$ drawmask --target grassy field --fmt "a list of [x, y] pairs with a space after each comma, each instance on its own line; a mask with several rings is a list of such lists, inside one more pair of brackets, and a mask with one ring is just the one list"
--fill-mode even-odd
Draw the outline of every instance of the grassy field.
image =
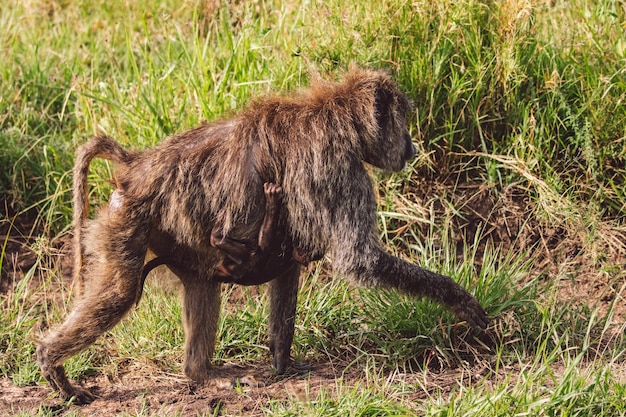
[[[294, 1], [107, 1], [5, 0], [0, 10], [0, 415], [277, 415], [372, 416], [395, 415], [477, 416], [626, 416], [626, 272], [626, 7], [623, 1], [597, 0], [419, 0], [298, 2]], [[379, 215], [381, 238], [390, 252], [451, 276], [471, 291], [486, 308], [492, 321], [484, 334], [470, 333], [439, 305], [393, 292], [361, 289], [331, 274], [332, 259], [312, 264], [302, 277], [292, 353], [295, 361], [310, 363], [311, 372], [281, 377], [272, 374], [266, 336], [268, 311], [265, 288], [226, 288], [215, 361], [223, 377], [206, 386], [190, 386], [181, 369], [183, 335], [176, 287], [163, 273], [148, 282], [145, 297], [129, 317], [89, 349], [66, 363], [69, 376], [94, 389], [100, 399], [83, 408], [60, 402], [42, 379], [34, 357], [34, 341], [71, 309], [71, 283], [68, 278], [73, 150], [95, 133], [103, 130], [128, 147], [143, 149], [176, 132], [237, 111], [253, 97], [305, 87], [313, 74], [336, 80], [351, 64], [388, 70], [416, 104], [409, 123], [420, 154], [402, 174], [372, 173], [380, 192]], [[93, 206], [107, 201], [113, 166], [94, 161], [90, 178]]]

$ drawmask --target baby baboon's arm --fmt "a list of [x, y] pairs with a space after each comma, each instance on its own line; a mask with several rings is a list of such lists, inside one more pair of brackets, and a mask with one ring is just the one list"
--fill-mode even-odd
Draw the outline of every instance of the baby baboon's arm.
[[266, 200], [264, 220], [260, 229], [258, 239], [258, 247], [263, 252], [267, 252], [276, 242], [275, 238], [277, 233], [276, 226], [279, 220], [279, 205], [282, 200], [282, 187], [273, 183], [266, 182], [264, 185], [264, 191]]

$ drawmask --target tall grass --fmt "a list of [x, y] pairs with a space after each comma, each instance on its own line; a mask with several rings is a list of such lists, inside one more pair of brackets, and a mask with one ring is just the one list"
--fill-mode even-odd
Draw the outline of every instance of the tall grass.
[[[363, 2], [289, 3], [248, 3], [218, 8], [211, 17], [204, 37], [196, 8], [158, 0], [141, 6], [118, 1], [104, 7], [85, 3], [58, 4], [44, 1], [12, 4], [3, 14], [2, 42], [7, 45], [2, 81], [2, 123], [3, 163], [10, 168], [1, 183], [11, 194], [11, 202], [22, 208], [67, 189], [63, 175], [71, 162], [71, 149], [95, 131], [104, 129], [129, 145], [145, 147], [202, 120], [209, 120], [245, 105], [251, 96], [303, 85], [311, 69], [334, 72], [352, 62], [391, 69], [417, 105], [413, 122], [427, 149], [437, 150], [430, 161], [441, 169], [458, 162], [458, 154], [474, 151], [510, 155], [547, 182], [560, 194], [571, 194], [578, 201], [592, 201], [610, 214], [622, 215], [624, 140], [624, 72], [623, 9], [617, 1], [550, 3], [509, 0], [502, 2], [467, 1], [389, 2], [373, 7]], [[516, 181], [518, 174], [487, 158], [478, 158], [470, 175], [499, 183]]]
[[[392, 292], [355, 289], [340, 279], [330, 279], [324, 262], [306, 274], [300, 291], [293, 354], [298, 362], [331, 362], [364, 375], [362, 381], [338, 381], [334, 387], [312, 389], [302, 397], [267, 402], [266, 414], [369, 415], [403, 414], [446, 415], [625, 415], [623, 322], [617, 321], [624, 292], [622, 267], [611, 262], [624, 256], [626, 124], [626, 23], [623, 3], [615, 0], [572, 1], [486, 0], [304, 2], [282, 1], [225, 2], [212, 9], [201, 3], [158, 0], [139, 2], [8, 0], [0, 8], [0, 232], [2, 268], [0, 285], [0, 375], [18, 385], [42, 383], [33, 355], [33, 340], [48, 326], [58, 322], [70, 307], [69, 286], [56, 263], [58, 242], [66, 236], [71, 211], [70, 176], [74, 148], [97, 131], [104, 131], [129, 147], [142, 149], [205, 120], [228, 116], [256, 96], [299, 88], [316, 72], [333, 79], [353, 63], [389, 70], [416, 104], [409, 126], [422, 153], [407, 171], [390, 177], [377, 175], [381, 235], [389, 251], [451, 276], [473, 291], [494, 318], [487, 337], [477, 338], [438, 305]], [[451, 224], [467, 214], [444, 193], [423, 204], [416, 198], [423, 180], [446, 184], [450, 193], [465, 183], [494, 190], [495, 195], [512, 186], [522, 191], [533, 223], [564, 232], [593, 258], [595, 272], [613, 277], [614, 301], [605, 311], [564, 301], [558, 291], [559, 280], [575, 280], [576, 270], [541, 271], [534, 261], [535, 247], [509, 249], [484, 243], [490, 224], [471, 225], [479, 232], [464, 237]], [[155, 372], [180, 373], [182, 334], [177, 296], [150, 283], [140, 307], [92, 348], [67, 362], [68, 375], [80, 379], [91, 373], [121, 373], [126, 360], [149, 362]], [[245, 294], [221, 319], [216, 361], [266, 361], [266, 293], [262, 290]], [[90, 178], [93, 205], [107, 200], [112, 167], [96, 160]], [[35, 264], [20, 272], [14, 253], [20, 241], [36, 254]], [[438, 384], [436, 375], [450, 373], [450, 380]]]

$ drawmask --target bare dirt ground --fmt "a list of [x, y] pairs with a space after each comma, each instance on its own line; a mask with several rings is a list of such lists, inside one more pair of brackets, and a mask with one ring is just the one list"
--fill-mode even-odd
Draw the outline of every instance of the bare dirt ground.
[[156, 370], [149, 374], [150, 369], [130, 370], [115, 378], [100, 376], [89, 378], [82, 382], [98, 397], [93, 403], [78, 408], [70, 405], [62, 405], [58, 398], [51, 395], [49, 387], [43, 386], [15, 387], [6, 379], [0, 380], [0, 388], [2, 395], [0, 402], [0, 414], [7, 415], [19, 410], [33, 412], [41, 407], [62, 412], [66, 410], [79, 410], [82, 415], [117, 415], [121, 413], [137, 413], [141, 411], [149, 415], [170, 413], [185, 416], [194, 416], [199, 414], [218, 415], [261, 415], [268, 402], [273, 399], [285, 399], [289, 395], [300, 397], [305, 395], [307, 389], [312, 396], [321, 386], [331, 386], [337, 377], [341, 377], [341, 370], [336, 372], [326, 364], [315, 365], [310, 374], [304, 377], [297, 376], [276, 378], [271, 372], [269, 362], [253, 366], [226, 365], [216, 368], [215, 378], [209, 383], [202, 385], [194, 385], [180, 375], [165, 375]]
[[[81, 415], [116, 415], [128, 413], [146, 415], [170, 413], [185, 416], [206, 415], [262, 415], [271, 401], [296, 400], [304, 401], [315, 398], [320, 389], [335, 391], [339, 380], [347, 387], [357, 383], [368, 384], [357, 367], [350, 367], [347, 360], [312, 363], [308, 372], [283, 376], [273, 374], [268, 360], [253, 364], [228, 364], [215, 368], [215, 377], [209, 384], [195, 385], [181, 375], [166, 374], [152, 364], [128, 364], [116, 375], [94, 375], [81, 381], [98, 397], [92, 404], [80, 407], [64, 404], [51, 391], [48, 385], [17, 387], [7, 378], [0, 378], [0, 414], [9, 416], [19, 413], [35, 414], [41, 410], [49, 410], [61, 415], [71, 412]], [[572, 278], [559, 283], [561, 295], [565, 298], [606, 311], [615, 298], [623, 295], [625, 255], [619, 244], [611, 245], [614, 240], [626, 242], [623, 235], [616, 231], [613, 237], [592, 247], [586, 247], [577, 232], [539, 223], [530, 218], [529, 200], [515, 189], [498, 190], [480, 186], [456, 187], [453, 194], [444, 184], [423, 184], [420, 193], [407, 190], [407, 198], [433, 208], [443, 219], [446, 206], [428, 196], [445, 194], [464, 215], [451, 217], [459, 249], [481, 228], [483, 237], [479, 244], [484, 245], [488, 240], [505, 249], [521, 250], [533, 247], [536, 272], [548, 279], [572, 270]], [[413, 393], [411, 400], [418, 401], [426, 399], [431, 391], [447, 392], [462, 378], [474, 380], [484, 372], [485, 364], [475, 363], [474, 375], [467, 375], [467, 369], [441, 369], [428, 372], [425, 384], [424, 373], [408, 374], [391, 373], [389, 379], [409, 382], [421, 380], [422, 391]], [[5, 275], [0, 282], [0, 298], [8, 294], [16, 280], [35, 263], [37, 257], [22, 240], [8, 239], [4, 270], [15, 271], [13, 276]], [[626, 303], [618, 303], [613, 321], [623, 324], [626, 317]], [[69, 256], [63, 256], [62, 242], [57, 244], [60, 262], [67, 263]], [[402, 225], [398, 225], [398, 233], [402, 233]], [[6, 230], [0, 230], [0, 235], [6, 235]]]
[[[100, 376], [87, 378], [82, 382], [98, 397], [93, 403], [79, 407], [62, 403], [56, 396], [52, 395], [48, 386], [15, 387], [7, 378], [0, 379], [0, 414], [12, 415], [18, 412], [35, 414], [40, 410], [49, 410], [63, 414], [70, 411], [87, 416], [95, 415], [106, 416], [128, 413], [143, 415], [160, 415], [165, 414], [185, 416], [210, 415], [234, 415], [257, 416], [264, 415], [270, 401], [307, 401], [315, 398], [321, 389], [336, 395], [337, 380], [346, 387], [358, 382], [364, 385], [363, 374], [356, 369], [346, 370], [346, 364], [336, 364], [324, 363], [312, 364], [310, 372], [305, 374], [279, 377], [273, 375], [269, 362], [243, 366], [229, 364], [216, 368], [215, 379], [205, 385], [195, 385], [179, 375], [159, 374], [158, 369], [148, 376], [148, 369], [128, 372], [115, 378]], [[444, 395], [455, 387], [459, 380], [478, 378], [485, 367], [476, 365], [476, 374], [469, 376], [467, 370], [448, 369], [430, 374], [428, 378], [428, 386], [404, 398], [411, 402], [423, 401], [436, 392]], [[392, 373], [388, 378], [390, 382], [414, 383], [423, 378], [423, 374]]]

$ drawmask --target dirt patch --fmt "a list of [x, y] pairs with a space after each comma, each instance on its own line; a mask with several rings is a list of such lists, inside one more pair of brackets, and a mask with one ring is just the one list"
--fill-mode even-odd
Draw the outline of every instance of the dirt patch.
[[[15, 387], [6, 379], [0, 379], [0, 411], [4, 416], [20, 413], [36, 414], [41, 409], [64, 414], [71, 411], [85, 416], [130, 414], [195, 416], [200, 415], [233, 415], [262, 416], [272, 407], [271, 403], [306, 402], [316, 399], [322, 389], [331, 397], [336, 397], [340, 386], [350, 387], [357, 383], [367, 386], [362, 369], [350, 368], [347, 363], [336, 364], [324, 363], [312, 364], [309, 372], [285, 376], [273, 375], [269, 362], [254, 366], [240, 366], [229, 364], [216, 368], [214, 379], [209, 383], [202, 385], [193, 384], [181, 377], [156, 372], [147, 377], [145, 371], [126, 373], [116, 378], [101, 376], [86, 378], [83, 383], [98, 397], [92, 404], [81, 406], [64, 404], [53, 394], [48, 386]], [[429, 372], [427, 378], [421, 373], [402, 373], [395, 370], [387, 375], [386, 380], [391, 383], [422, 387], [403, 394], [401, 400], [412, 403], [425, 400], [434, 395], [446, 394], [454, 390], [460, 383], [474, 383], [486, 376], [490, 369], [486, 364], [478, 364], [472, 369], [446, 369], [439, 372]]]
[[114, 379], [101, 376], [85, 379], [84, 384], [98, 397], [93, 403], [80, 407], [64, 404], [52, 394], [48, 386], [15, 387], [6, 379], [0, 380], [0, 390], [2, 394], [0, 409], [5, 416], [20, 412], [35, 413], [41, 408], [61, 412], [73, 410], [83, 415], [117, 415], [121, 413], [144, 413], [148, 415], [169, 413], [185, 416], [194, 416], [200, 414], [231, 414], [261, 415], [263, 406], [271, 399], [286, 399], [286, 386], [304, 384], [304, 381], [288, 379], [277, 381], [268, 373], [255, 368], [242, 368], [225, 366], [216, 369], [215, 380], [206, 385], [193, 385], [181, 377], [156, 373], [147, 377], [144, 370], [139, 374], [135, 372], [128, 372]]

